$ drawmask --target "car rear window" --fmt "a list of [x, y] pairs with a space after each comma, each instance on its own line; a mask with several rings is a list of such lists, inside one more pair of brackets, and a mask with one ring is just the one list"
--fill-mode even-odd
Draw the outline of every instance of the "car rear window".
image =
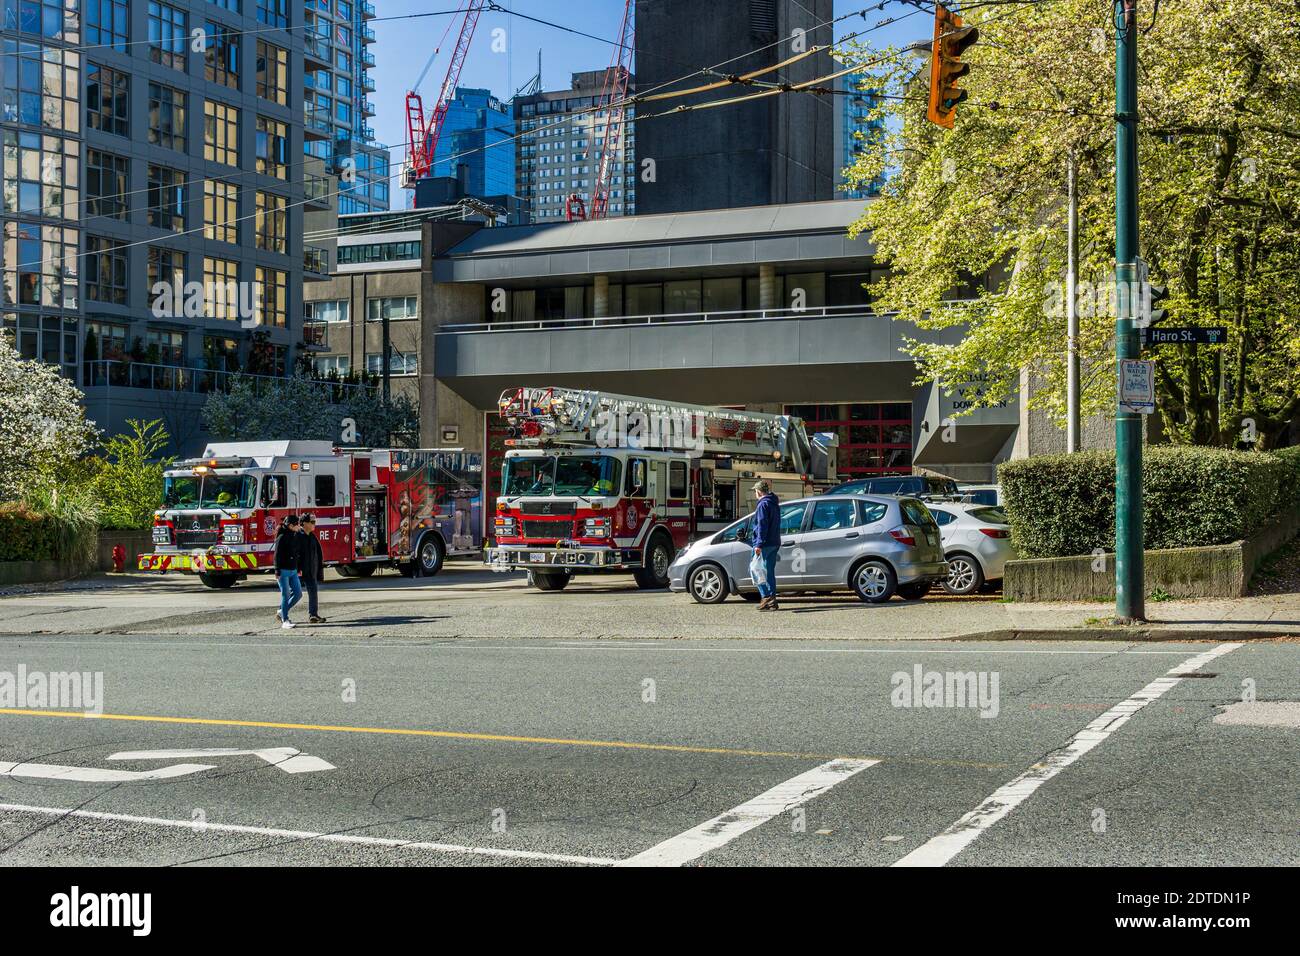
[[1001, 524], [1007, 524], [1009, 523], [1006, 513], [1002, 508], [990, 506], [971, 509], [969, 514], [978, 521]]
[[864, 525], [876, 522], [884, 518], [888, 510], [888, 506], [882, 503], [868, 502], [859, 502], [859, 506], [861, 510], [861, 516], [860, 523]]
[[928, 527], [935, 526], [934, 520], [928, 509], [920, 502], [910, 499], [904, 499], [900, 503], [906, 522], [919, 527]]

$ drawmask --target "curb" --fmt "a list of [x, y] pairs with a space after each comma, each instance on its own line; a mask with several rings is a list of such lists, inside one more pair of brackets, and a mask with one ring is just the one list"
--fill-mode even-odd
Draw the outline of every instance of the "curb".
[[1190, 642], [1260, 641], [1290, 638], [1300, 639], [1296, 633], [1275, 630], [1185, 629], [1162, 627], [1095, 627], [1046, 629], [1025, 628], [992, 630], [955, 636], [948, 639], [955, 641], [998, 641], [1021, 640], [1056, 641]]

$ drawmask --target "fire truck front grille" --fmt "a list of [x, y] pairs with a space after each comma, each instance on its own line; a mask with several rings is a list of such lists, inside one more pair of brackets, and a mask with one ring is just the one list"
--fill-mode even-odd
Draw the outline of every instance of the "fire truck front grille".
[[552, 520], [536, 520], [526, 519], [522, 521], [523, 537], [531, 539], [542, 539], [555, 540], [572, 537], [573, 529], [573, 520], [558, 521]]
[[195, 531], [178, 530], [176, 534], [176, 545], [180, 548], [195, 548], [211, 546], [218, 543], [218, 533], [216, 529]]

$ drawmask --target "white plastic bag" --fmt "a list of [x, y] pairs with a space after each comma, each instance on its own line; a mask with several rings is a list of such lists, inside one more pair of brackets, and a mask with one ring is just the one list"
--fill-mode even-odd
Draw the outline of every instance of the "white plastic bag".
[[766, 563], [759, 551], [755, 551], [751, 560], [749, 567], [753, 584], [757, 588], [767, 587], [768, 581]]

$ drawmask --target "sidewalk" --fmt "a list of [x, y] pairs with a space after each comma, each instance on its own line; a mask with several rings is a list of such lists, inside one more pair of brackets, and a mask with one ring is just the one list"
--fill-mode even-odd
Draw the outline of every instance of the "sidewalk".
[[558, 594], [529, 590], [521, 575], [497, 575], [472, 565], [450, 565], [436, 578], [411, 580], [387, 573], [365, 580], [331, 578], [321, 593], [322, 611], [330, 623], [281, 632], [274, 621], [279, 594], [269, 576], [255, 577], [227, 591], [209, 591], [192, 578], [138, 574], [106, 576], [0, 596], [0, 634], [136, 634], [144, 636], [261, 636], [287, 640], [322, 638], [357, 640], [450, 639], [679, 639], [892, 640], [947, 639], [978, 636], [984, 639], [1215, 639], [1223, 636], [1300, 638], [1300, 592], [1235, 599], [1148, 603], [1149, 626], [1116, 629], [1107, 622], [1114, 609], [1109, 603], [1033, 604], [1003, 603], [998, 594], [959, 599], [936, 593], [921, 601], [869, 606], [846, 594], [783, 597], [780, 612], [758, 613], [753, 605], [733, 598], [718, 606], [700, 606], [683, 594], [641, 591], [622, 577], [580, 579]]

